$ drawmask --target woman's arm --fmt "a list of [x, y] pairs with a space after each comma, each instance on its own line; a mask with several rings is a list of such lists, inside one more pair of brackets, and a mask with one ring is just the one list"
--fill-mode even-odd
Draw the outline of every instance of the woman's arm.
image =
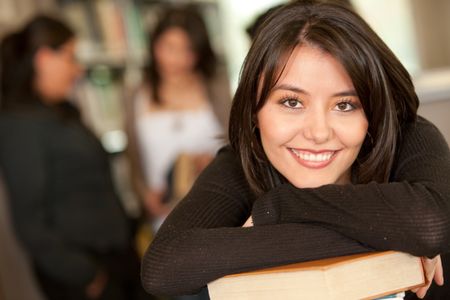
[[228, 274], [289, 263], [370, 251], [370, 250], [359, 243], [331, 230], [308, 224], [285, 224], [244, 228], [240, 227], [250, 215], [254, 197], [243, 179], [242, 169], [233, 152], [226, 150], [221, 152], [200, 176], [189, 193], [165, 221], [144, 257], [142, 272], [143, 287], [151, 294], [178, 295], [194, 293], [211, 281]]
[[[228, 147], [221, 150], [213, 162], [199, 178], [188, 195], [172, 213], [165, 222], [145, 255], [142, 273], [143, 286], [152, 294], [187, 294], [195, 291], [210, 281], [224, 275], [248, 270], [293, 262], [317, 259], [367, 251], [371, 250], [370, 246], [377, 245], [376, 250], [389, 249], [401, 250], [419, 255], [431, 255], [427, 245], [416, 245], [418, 241], [401, 236], [401, 242], [391, 238], [392, 231], [402, 235], [402, 231], [396, 228], [399, 222], [398, 218], [407, 223], [399, 225], [409, 227], [422, 220], [417, 220], [410, 216], [405, 219], [403, 212], [399, 212], [388, 200], [391, 189], [398, 192], [395, 184], [374, 184], [356, 186], [355, 194], [362, 198], [353, 198], [351, 186], [337, 186], [332, 197], [341, 197], [327, 202], [325, 215], [331, 219], [338, 215], [339, 220], [324, 220], [320, 223], [303, 219], [297, 223], [274, 224], [270, 214], [279, 210], [275, 205], [279, 203], [301, 204], [304, 191], [307, 196], [315, 190], [297, 190], [298, 198], [293, 199], [291, 190], [279, 194], [281, 198], [274, 201], [267, 199], [258, 199], [255, 206], [265, 203], [275, 204], [267, 211], [261, 209], [261, 214], [255, 214], [260, 223], [250, 228], [239, 228], [249, 217], [254, 201], [254, 197], [246, 181], [237, 155]], [[435, 128], [428, 124], [419, 125], [419, 134], [412, 131], [405, 131], [404, 146], [414, 152], [427, 152], [414, 150], [409, 148], [408, 140], [416, 141], [410, 135], [429, 135], [430, 139], [437, 139], [441, 154], [448, 153], [447, 145], [442, 144], [442, 138]], [[417, 170], [416, 162], [409, 162], [407, 157], [400, 157], [394, 178], [407, 177], [406, 165]], [[435, 203], [434, 197], [440, 198], [439, 194], [431, 198], [419, 198], [415, 200], [421, 205], [419, 210], [413, 214], [417, 217], [421, 216], [429, 209], [428, 202]], [[316, 194], [321, 197], [310, 197], [309, 204], [314, 207], [315, 201], [327, 200], [328, 193], [317, 189]], [[417, 183], [404, 183], [408, 186], [404, 191], [407, 197], [417, 189]], [[376, 210], [364, 212], [365, 206], [360, 203], [376, 202]], [[335, 223], [343, 222], [347, 227], [331, 226]], [[390, 219], [386, 217], [394, 211], [396, 218]], [[360, 236], [366, 246], [354, 240]], [[427, 165], [425, 161], [420, 167], [425, 170]], [[432, 221], [428, 228], [435, 228]], [[368, 220], [364, 219], [366, 214], [370, 216]], [[345, 194], [339, 189], [348, 190]], [[261, 225], [268, 219], [267, 225]], [[436, 231], [441, 228], [438, 223]], [[442, 227], [446, 230], [445, 221]], [[366, 195], [371, 195], [368, 201]]]
[[127, 90], [124, 97], [126, 101], [123, 101], [123, 110], [125, 113], [125, 131], [128, 139], [126, 151], [127, 158], [129, 162], [131, 177], [131, 182], [135, 192], [142, 202], [146, 199], [148, 190], [144, 178], [141, 155], [139, 150], [136, 129], [136, 104], [139, 93], [142, 93], [143, 87], [140, 87], [139, 89], [131, 91], [132, 90]]
[[450, 155], [447, 143], [435, 126], [420, 117], [416, 124], [409, 124], [403, 128], [400, 150], [392, 174], [392, 183], [383, 184], [371, 183], [364, 185], [329, 185], [314, 189], [298, 189], [289, 184], [284, 184], [269, 192], [256, 201], [252, 213], [255, 226], [271, 224], [296, 223], [314, 223], [334, 230], [379, 250], [392, 249], [411, 253], [418, 256], [431, 256], [450, 251]]

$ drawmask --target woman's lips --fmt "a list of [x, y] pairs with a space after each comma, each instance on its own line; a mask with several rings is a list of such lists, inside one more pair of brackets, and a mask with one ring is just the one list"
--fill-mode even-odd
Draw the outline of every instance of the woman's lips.
[[288, 148], [293, 156], [299, 163], [305, 167], [310, 168], [316, 169], [323, 168], [329, 165], [334, 159], [339, 150], [323, 150], [317, 151], [300, 149]]

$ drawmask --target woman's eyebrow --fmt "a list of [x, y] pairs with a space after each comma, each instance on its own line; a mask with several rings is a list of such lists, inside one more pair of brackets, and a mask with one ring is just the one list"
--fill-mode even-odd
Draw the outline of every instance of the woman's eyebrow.
[[349, 91], [344, 91], [333, 94], [333, 97], [337, 97], [352, 96], [356, 96], [357, 98], [358, 94], [355, 92], [357, 91], [351, 90], [347, 90]]
[[279, 84], [281, 85], [277, 85], [272, 89], [275, 90], [288, 90], [296, 93], [300, 93], [309, 95], [309, 93], [305, 91], [305, 90], [299, 87], [289, 84]]
[[[308, 95], [310, 94], [305, 90], [297, 86], [289, 84], [281, 84], [276, 86], [275, 86], [273, 90], [286, 90], [291, 91], [296, 93], [300, 93]], [[354, 96], [358, 96], [355, 90], [348, 90], [339, 92], [333, 94], [332, 97], [337, 97]]]

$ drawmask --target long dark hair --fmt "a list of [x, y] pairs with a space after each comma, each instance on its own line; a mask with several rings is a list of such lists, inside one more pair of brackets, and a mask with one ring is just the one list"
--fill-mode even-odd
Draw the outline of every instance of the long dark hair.
[[0, 44], [0, 103], [2, 110], [13, 105], [22, 104], [38, 101], [39, 97], [33, 86], [33, 81], [35, 76], [35, 72], [33, 63], [34, 57], [38, 49], [45, 47], [57, 49], [75, 37], [74, 33], [67, 25], [55, 18], [42, 15], [35, 17], [21, 29], [4, 37]]
[[281, 74], [292, 51], [299, 45], [312, 45], [331, 55], [341, 63], [351, 78], [369, 123], [367, 138], [353, 167], [353, 177], [357, 183], [366, 183], [371, 181], [384, 182], [388, 181], [395, 154], [400, 125], [407, 121], [415, 120], [419, 102], [409, 74], [392, 52], [361, 17], [350, 10], [340, 6], [309, 1], [309, 3], [292, 3], [278, 9], [265, 20], [258, 32], [244, 63], [239, 84], [233, 101], [230, 118], [229, 135], [231, 145], [239, 155], [247, 178], [255, 193], [263, 193], [273, 186], [271, 173], [273, 169], [262, 148], [256, 123], [256, 114], [262, 107]]
[[210, 42], [206, 26], [202, 17], [194, 5], [188, 5], [188, 6], [166, 7], [149, 38], [150, 60], [149, 65], [146, 71], [146, 79], [150, 84], [152, 95], [152, 100], [156, 103], [160, 103], [159, 87], [161, 79], [155, 59], [154, 46], [160, 37], [168, 30], [174, 28], [180, 28], [188, 35], [189, 39], [192, 44], [192, 48], [197, 58], [195, 70], [200, 72], [204, 78], [209, 78], [215, 74], [217, 63], [217, 59]]

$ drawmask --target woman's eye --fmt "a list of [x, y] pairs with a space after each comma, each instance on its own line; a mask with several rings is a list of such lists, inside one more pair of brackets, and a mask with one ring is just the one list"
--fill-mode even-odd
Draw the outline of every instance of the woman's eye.
[[294, 99], [287, 99], [282, 102], [283, 104], [284, 105], [289, 108], [300, 108], [302, 107], [302, 103], [298, 100]]
[[347, 111], [351, 111], [355, 109], [355, 107], [352, 103], [348, 102], [341, 102], [336, 105], [336, 109], [339, 111], [345, 112]]

